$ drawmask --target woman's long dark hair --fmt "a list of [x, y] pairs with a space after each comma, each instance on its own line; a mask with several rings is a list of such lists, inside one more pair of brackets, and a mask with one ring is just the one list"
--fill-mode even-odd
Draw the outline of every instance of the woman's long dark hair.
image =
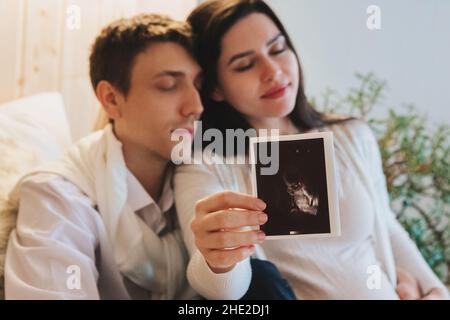
[[239, 20], [253, 13], [263, 13], [273, 21], [285, 38], [288, 46], [295, 53], [299, 69], [299, 83], [295, 106], [289, 116], [294, 125], [301, 130], [307, 130], [342, 121], [344, 119], [330, 117], [317, 111], [308, 103], [304, 90], [303, 77], [299, 59], [291, 40], [281, 22], [271, 8], [263, 0], [210, 0], [201, 4], [193, 10], [187, 19], [191, 25], [194, 37], [194, 44], [196, 55], [204, 73], [203, 82], [201, 93], [204, 110], [201, 120], [204, 130], [211, 128], [219, 129], [225, 135], [226, 129], [241, 129], [246, 130], [252, 127], [243, 115], [225, 101], [217, 102], [211, 98], [212, 92], [216, 88], [218, 79], [217, 72], [222, 40], [227, 31]]

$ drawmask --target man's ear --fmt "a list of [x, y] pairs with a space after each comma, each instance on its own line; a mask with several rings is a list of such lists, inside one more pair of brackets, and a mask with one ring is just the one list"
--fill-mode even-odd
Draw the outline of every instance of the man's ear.
[[224, 96], [222, 90], [220, 88], [216, 87], [211, 94], [211, 98], [215, 101], [218, 102], [222, 102], [224, 99], [225, 101]]
[[124, 99], [123, 95], [112, 85], [108, 81], [102, 80], [97, 84], [96, 91], [96, 95], [105, 111], [110, 119], [119, 119], [122, 115], [120, 107], [119, 108], [120, 104]]

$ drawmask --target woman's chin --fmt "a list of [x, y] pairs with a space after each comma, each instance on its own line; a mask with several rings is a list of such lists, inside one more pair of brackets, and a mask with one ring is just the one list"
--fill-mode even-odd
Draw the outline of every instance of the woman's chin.
[[266, 116], [272, 118], [283, 118], [290, 114], [294, 108], [294, 107], [287, 104], [275, 104], [266, 108]]

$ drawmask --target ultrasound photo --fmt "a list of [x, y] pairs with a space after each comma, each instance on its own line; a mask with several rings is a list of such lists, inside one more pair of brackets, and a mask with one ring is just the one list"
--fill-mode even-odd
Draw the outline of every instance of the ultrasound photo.
[[[251, 138], [251, 144], [252, 182], [254, 195], [266, 202], [267, 206], [265, 211], [269, 217], [268, 222], [260, 228], [266, 233], [266, 239], [277, 239], [289, 237], [327, 237], [340, 235], [339, 208], [334, 170], [334, 159], [333, 136], [331, 132], [311, 133], [272, 137], [265, 137]], [[268, 166], [267, 155], [270, 155], [271, 162], [278, 161], [278, 170], [269, 174], [263, 169]]]

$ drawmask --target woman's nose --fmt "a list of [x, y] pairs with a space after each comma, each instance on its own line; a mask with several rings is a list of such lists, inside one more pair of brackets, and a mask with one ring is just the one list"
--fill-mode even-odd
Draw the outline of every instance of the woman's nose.
[[263, 69], [262, 74], [262, 78], [263, 82], [274, 82], [278, 79], [282, 72], [279, 66], [276, 62], [269, 58], [264, 58], [263, 61], [262, 65]]

